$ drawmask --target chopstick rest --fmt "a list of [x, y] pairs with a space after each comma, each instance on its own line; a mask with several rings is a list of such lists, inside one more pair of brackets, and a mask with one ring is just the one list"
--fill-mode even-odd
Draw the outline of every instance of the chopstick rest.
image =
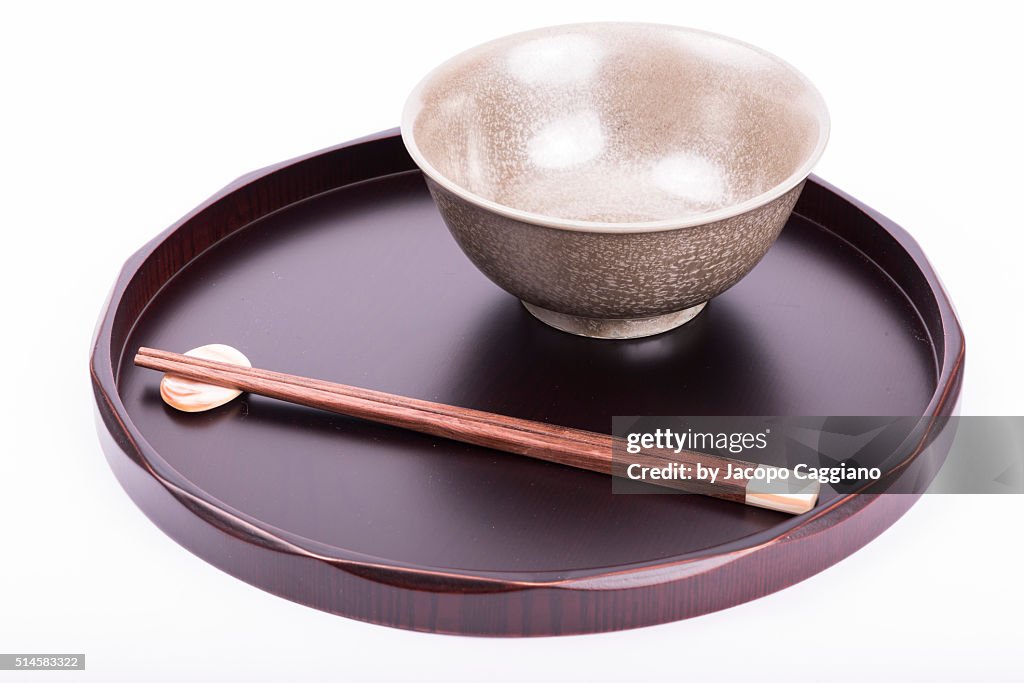
[[[241, 390], [220, 385], [204, 383], [172, 374], [165, 374], [160, 383], [160, 394], [165, 403], [181, 411], [188, 412], [200, 412], [216, 408], [229, 402], [241, 394]], [[222, 344], [208, 344], [185, 352], [185, 356], [251, 368], [251, 363], [245, 355], [233, 347]]]

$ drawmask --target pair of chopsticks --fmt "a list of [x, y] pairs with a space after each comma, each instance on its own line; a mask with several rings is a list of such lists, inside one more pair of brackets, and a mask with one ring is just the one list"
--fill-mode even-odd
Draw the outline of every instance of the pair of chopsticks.
[[[407, 397], [305, 377], [198, 358], [142, 346], [133, 360], [136, 365], [203, 383], [234, 389], [400, 428], [591, 471], [625, 477], [628, 465], [636, 463], [644, 467], [663, 467], [671, 463], [717, 467], [724, 473], [730, 465], [738, 469], [756, 467], [751, 463], [693, 451], [665, 452], [650, 449], [626, 456], [625, 441], [613, 436]], [[712, 482], [705, 481], [663, 480], [652, 482], [680, 490], [795, 514], [814, 508], [818, 492], [782, 493], [763, 489], [757, 480], [737, 478]]]

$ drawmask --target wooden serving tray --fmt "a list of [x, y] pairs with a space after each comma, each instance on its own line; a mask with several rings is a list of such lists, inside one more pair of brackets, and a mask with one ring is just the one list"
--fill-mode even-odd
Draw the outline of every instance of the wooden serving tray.
[[630, 628], [690, 617], [757, 598], [806, 578], [857, 550], [895, 521], [917, 496], [826, 491], [817, 509], [798, 518], [695, 495], [615, 495], [608, 477], [247, 396], [208, 414], [180, 414], [161, 404], [157, 373], [133, 367], [131, 357], [140, 345], [183, 351], [212, 341], [235, 345], [261, 367], [595, 431], [610, 431], [613, 415], [930, 415], [937, 430], [955, 407], [962, 376], [964, 342], [954, 311], [920, 249], [901, 228], [822, 182], [812, 178], [779, 241], [751, 274], [681, 329], [643, 340], [607, 341], [575, 337], [544, 326], [471, 266], [452, 240], [394, 130], [255, 172], [233, 183], [130, 257], [117, 281], [97, 330], [91, 361], [101, 438], [110, 466], [135, 503], [164, 531], [199, 557], [255, 586], [310, 606], [378, 624], [436, 632], [489, 635], [569, 634]]

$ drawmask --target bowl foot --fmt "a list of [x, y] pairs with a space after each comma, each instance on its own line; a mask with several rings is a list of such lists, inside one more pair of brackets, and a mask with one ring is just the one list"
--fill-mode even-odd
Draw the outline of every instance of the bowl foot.
[[524, 307], [535, 317], [546, 324], [559, 330], [585, 337], [608, 339], [630, 339], [656, 335], [676, 328], [694, 319], [706, 306], [707, 302], [679, 311], [647, 318], [617, 319], [587, 318], [553, 311], [522, 301]]

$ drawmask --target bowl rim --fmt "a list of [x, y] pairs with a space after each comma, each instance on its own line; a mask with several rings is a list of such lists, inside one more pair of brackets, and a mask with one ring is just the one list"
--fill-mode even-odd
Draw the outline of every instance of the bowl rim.
[[[817, 87], [800, 71], [791, 64], [771, 52], [750, 43], [710, 31], [664, 23], [603, 21], [562, 24], [535, 28], [502, 36], [467, 49], [449, 58], [429, 71], [417, 84], [407, 98], [402, 111], [400, 130], [404, 145], [417, 166], [434, 182], [468, 202], [490, 211], [519, 221], [550, 228], [587, 232], [605, 232], [622, 234], [665, 231], [710, 224], [746, 213], [770, 203], [796, 187], [806, 179], [824, 151], [830, 135], [831, 121], [825, 101]], [[769, 59], [796, 77], [804, 87], [810, 99], [815, 105], [813, 113], [818, 120], [818, 138], [814, 148], [797, 169], [784, 180], [765, 191], [741, 202], [711, 211], [676, 218], [631, 222], [605, 222], [562, 218], [518, 209], [492, 200], [470, 191], [448, 178], [426, 159], [416, 142], [412, 125], [421, 111], [421, 97], [424, 90], [440, 74], [456, 62], [510, 38], [525, 38], [533, 34], [557, 30], [584, 29], [598, 27], [644, 27], [711, 37], [755, 52]]]

